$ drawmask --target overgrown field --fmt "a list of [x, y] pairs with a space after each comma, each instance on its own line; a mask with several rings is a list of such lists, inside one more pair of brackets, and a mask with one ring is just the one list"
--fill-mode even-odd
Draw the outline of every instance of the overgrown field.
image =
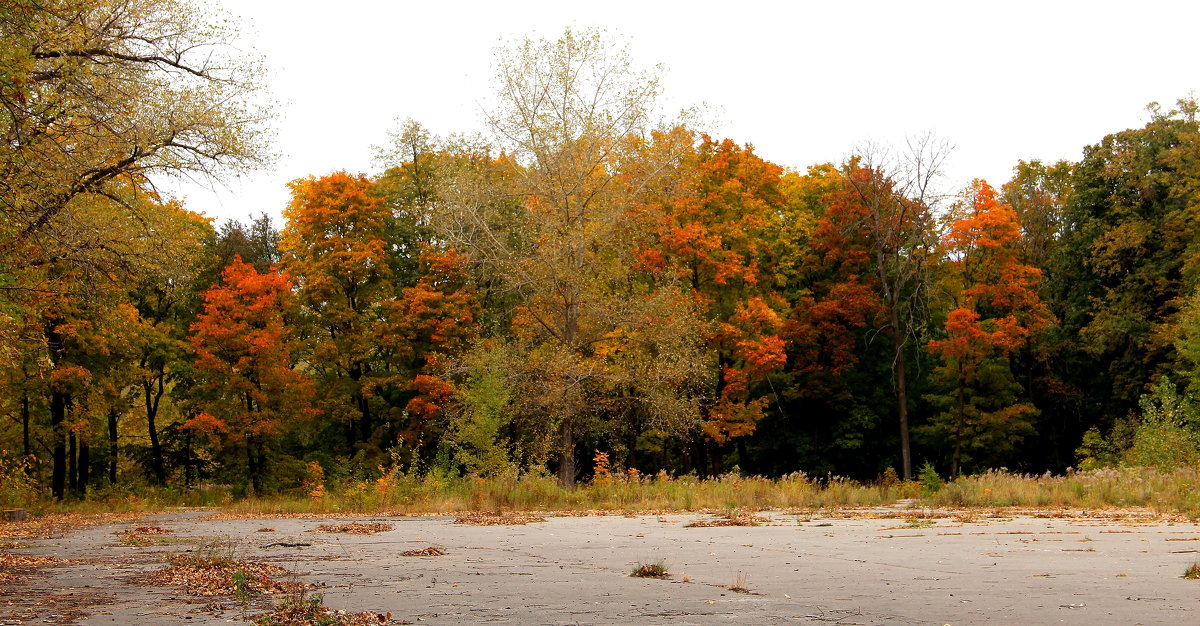
[[234, 499], [230, 487], [209, 484], [183, 490], [155, 489], [92, 492], [87, 499], [55, 502], [47, 492], [23, 491], [24, 503], [0, 496], [0, 500], [35, 511], [99, 512], [104, 511], [157, 510], [169, 507], [217, 507], [232, 514], [431, 514], [470, 511], [534, 511], [614, 513], [716, 510], [806, 509], [880, 507], [908, 498], [928, 507], [959, 508], [1105, 509], [1136, 508], [1200, 518], [1200, 471], [1191, 467], [1170, 471], [1130, 468], [1109, 468], [1058, 475], [1024, 475], [996, 470], [946, 481], [927, 471], [919, 481], [900, 481], [888, 474], [875, 482], [859, 482], [835, 477], [817, 478], [796, 474], [776, 479], [729, 474], [708, 480], [688, 476], [610, 476], [566, 490], [552, 477], [532, 475], [493, 478], [416, 476], [393, 472], [376, 479], [268, 497]]

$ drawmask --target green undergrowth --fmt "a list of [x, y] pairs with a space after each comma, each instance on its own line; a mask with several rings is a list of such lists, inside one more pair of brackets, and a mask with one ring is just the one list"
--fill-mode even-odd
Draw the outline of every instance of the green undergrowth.
[[144, 487], [136, 491], [94, 490], [85, 498], [55, 502], [41, 493], [23, 503], [30, 511], [83, 513], [163, 510], [174, 507], [202, 507], [247, 514], [429, 514], [468, 511], [588, 511], [613, 513], [727, 510], [851, 508], [889, 506], [904, 498], [928, 507], [961, 508], [1100, 509], [1139, 508], [1200, 518], [1200, 471], [1190, 468], [1167, 471], [1133, 468], [1108, 468], [1058, 475], [1025, 475], [997, 470], [947, 481], [925, 472], [920, 481], [905, 481], [887, 477], [876, 483], [834, 478], [817, 480], [798, 473], [777, 479], [728, 475], [706, 479], [666, 476], [610, 477], [564, 490], [552, 477], [534, 475], [487, 478], [387, 473], [383, 477], [310, 492], [234, 499], [232, 488], [210, 485], [181, 490]]

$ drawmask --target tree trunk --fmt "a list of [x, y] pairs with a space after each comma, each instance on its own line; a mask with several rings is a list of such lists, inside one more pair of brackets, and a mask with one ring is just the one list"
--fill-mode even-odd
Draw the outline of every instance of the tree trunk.
[[114, 408], [110, 408], [108, 415], [109, 455], [108, 471], [110, 484], [116, 485], [117, 480], [118, 456], [118, 411]]
[[53, 440], [52, 461], [52, 494], [57, 500], [62, 500], [66, 492], [67, 464], [66, 434], [63, 426], [65, 419], [67, 396], [59, 391], [52, 391], [50, 404], [51, 420], [51, 435]]
[[90, 479], [90, 447], [87, 442], [81, 439], [79, 443], [79, 451], [77, 465], [78, 474], [76, 479], [78, 493], [82, 496], [86, 494], [88, 483]]
[[575, 461], [575, 447], [571, 425], [569, 420], [563, 422], [560, 431], [559, 478], [561, 485], [565, 488], [570, 489], [574, 487], [576, 470]]
[[68, 481], [68, 490], [73, 493], [78, 493], [77, 443], [75, 432], [68, 431], [67, 471]]
[[891, 321], [895, 345], [894, 366], [900, 433], [902, 465], [904, 480], [909, 481], [913, 479], [909, 432], [906, 375], [905, 335], [900, 325], [898, 303], [893, 303], [891, 307]]
[[152, 470], [157, 481], [160, 485], [166, 482], [165, 464], [156, 424], [156, 418], [160, 402], [165, 390], [165, 372], [159, 371], [157, 378], [157, 388], [154, 380], [143, 382], [146, 409], [148, 434], [151, 445], [152, 459]]
[[958, 478], [963, 436], [963, 432], [965, 424], [965, 407], [964, 392], [965, 382], [963, 378], [961, 359], [958, 365], [959, 375], [957, 393], [957, 416], [953, 451], [950, 474], [952, 478]]

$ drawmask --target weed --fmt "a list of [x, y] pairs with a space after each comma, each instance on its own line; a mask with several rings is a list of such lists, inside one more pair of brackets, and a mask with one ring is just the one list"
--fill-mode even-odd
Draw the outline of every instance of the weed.
[[412, 557], [441, 556], [446, 554], [445, 550], [436, 546], [430, 546], [425, 548], [409, 550], [401, 552], [401, 556]]
[[746, 585], [746, 574], [743, 572], [738, 572], [736, 576], [733, 584], [728, 587], [729, 590], [738, 593], [748, 594], [752, 592], [750, 590]]
[[1200, 579], [1200, 561], [1189, 566], [1185, 571], [1182, 578], [1189, 579]]
[[250, 577], [244, 570], [238, 569], [232, 573], [232, 577], [234, 596], [241, 605], [243, 617], [244, 618], [251, 593], [249, 586]]
[[631, 577], [646, 578], [668, 578], [670, 575], [664, 560], [660, 560], [653, 563], [641, 563], [640, 561], [630, 574]]
[[279, 602], [269, 614], [261, 615], [255, 620], [256, 626], [362, 626], [394, 623], [390, 613], [382, 614], [370, 612], [351, 613], [339, 610], [335, 611], [324, 605], [323, 593], [309, 593], [306, 586], [297, 586]]

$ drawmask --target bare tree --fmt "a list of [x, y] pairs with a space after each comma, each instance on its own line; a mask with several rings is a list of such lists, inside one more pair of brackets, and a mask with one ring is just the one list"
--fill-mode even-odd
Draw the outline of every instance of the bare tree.
[[951, 148], [948, 143], [927, 134], [908, 141], [904, 152], [898, 154], [871, 144], [860, 148], [857, 157], [850, 160], [845, 178], [849, 189], [863, 209], [858, 214], [858, 223], [843, 225], [856, 229], [866, 237], [886, 315], [885, 325], [877, 330], [893, 339], [892, 372], [897, 405], [903, 474], [906, 481], [912, 479], [912, 467], [908, 409], [908, 351], [924, 327], [924, 300], [928, 287], [928, 262], [937, 243], [935, 209], [943, 198], [935, 186], [943, 164]]

